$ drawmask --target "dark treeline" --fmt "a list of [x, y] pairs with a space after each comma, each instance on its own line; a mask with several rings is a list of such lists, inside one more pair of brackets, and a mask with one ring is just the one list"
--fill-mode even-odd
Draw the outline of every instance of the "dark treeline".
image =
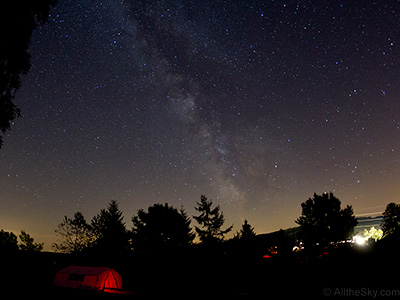
[[30, 66], [30, 55], [28, 51], [31, 37], [33, 32], [40, 24], [44, 24], [48, 18], [50, 8], [56, 4], [56, 0], [42, 0], [38, 1], [22, 0], [15, 0], [11, 1], [0, 1], [0, 31], [1, 35], [0, 52], [0, 149], [3, 144], [2, 134], [5, 134], [11, 127], [13, 120], [17, 117], [21, 116], [20, 110], [14, 102], [15, 96], [21, 85], [21, 76], [28, 73]]
[[[196, 215], [190, 217], [183, 208], [178, 209], [167, 204], [153, 204], [146, 209], [139, 209], [131, 219], [131, 227], [127, 224], [117, 202], [113, 200], [89, 221], [78, 211], [71, 217], [65, 216], [55, 230], [59, 239], [51, 246], [57, 253], [39, 253], [44, 245], [35, 243], [28, 233], [21, 232], [19, 245], [15, 234], [0, 231], [0, 250], [3, 265], [35, 291], [55, 291], [51, 286], [56, 272], [69, 265], [98, 266], [109, 266], [117, 270], [122, 276], [125, 289], [133, 291], [137, 297], [156, 295], [206, 296], [210, 294], [224, 296], [286, 296], [313, 295], [320, 297], [326, 287], [335, 288], [343, 286], [394, 288], [391, 275], [382, 273], [387, 266], [400, 267], [396, 249], [400, 242], [400, 205], [389, 203], [385, 211], [383, 221], [384, 238], [377, 242], [370, 240], [366, 247], [362, 247], [350, 242], [357, 222], [351, 206], [341, 208], [341, 201], [331, 194], [315, 195], [301, 204], [302, 213], [295, 221], [300, 227], [267, 234], [257, 234], [247, 219], [231, 239], [227, 239], [226, 234], [232, 231], [233, 225], [226, 226], [224, 215], [219, 206], [203, 195], [195, 205]], [[26, 270], [34, 270], [40, 274], [32, 279]]]

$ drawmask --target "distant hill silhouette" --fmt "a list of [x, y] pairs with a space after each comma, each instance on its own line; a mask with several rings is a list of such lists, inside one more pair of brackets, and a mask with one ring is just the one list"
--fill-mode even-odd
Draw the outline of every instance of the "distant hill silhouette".
[[[358, 224], [354, 229], [354, 234], [356, 234], [364, 231], [364, 229], [371, 229], [369, 228], [374, 227], [377, 229], [381, 229], [381, 224], [383, 220], [383, 216], [381, 215], [377, 215], [379, 216], [367, 216], [357, 217]], [[287, 236], [292, 239], [296, 240], [300, 229], [299, 225], [295, 227], [288, 228], [286, 229], [282, 229], [286, 236]], [[275, 240], [277, 237], [280, 230], [268, 233], [257, 234], [257, 239], [262, 240]]]
[[357, 218], [358, 224], [354, 229], [355, 234], [359, 233], [364, 231], [364, 229], [371, 229], [369, 228], [374, 227], [377, 229], [381, 229], [381, 225], [383, 220], [383, 216], [381, 215], [377, 215], [379, 216], [367, 216], [359, 217]]
[[289, 238], [292, 239], [296, 239], [298, 234], [300, 230], [300, 226], [295, 226], [297, 227], [293, 227], [285, 229], [281, 229], [277, 231], [271, 232], [269, 233], [257, 234], [257, 239], [262, 240], [276, 240], [282, 232]]

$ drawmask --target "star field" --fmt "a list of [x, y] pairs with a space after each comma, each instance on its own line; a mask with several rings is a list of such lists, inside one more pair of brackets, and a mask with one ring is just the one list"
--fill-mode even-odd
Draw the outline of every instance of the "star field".
[[30, 48], [32, 68], [24, 78], [15, 102], [21, 109], [23, 117], [16, 120], [0, 152], [0, 227], [11, 230], [24, 229], [49, 240], [64, 215], [71, 215], [78, 210], [90, 218], [111, 199], [119, 201], [128, 226], [137, 209], [159, 202], [184, 207], [191, 215], [196, 201], [204, 193], [222, 207], [228, 223], [234, 223], [236, 231], [246, 217], [259, 233], [295, 226], [294, 221], [300, 213], [300, 204], [314, 193], [333, 192], [345, 204], [352, 204], [356, 214], [380, 210], [389, 202], [398, 202], [400, 150], [400, 41], [399, 36], [400, 2], [329, 1], [80, 1], [61, 1], [50, 11], [49, 22], [34, 31]]

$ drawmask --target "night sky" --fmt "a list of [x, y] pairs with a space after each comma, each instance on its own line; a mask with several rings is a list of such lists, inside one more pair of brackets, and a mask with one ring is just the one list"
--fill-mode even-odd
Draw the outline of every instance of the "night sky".
[[203, 1], [60, 0], [50, 13], [49, 22], [35, 30], [31, 40], [31, 70], [22, 80], [22, 86], [15, 100], [22, 113], [4, 138], [4, 145], [0, 152], [0, 228], [17, 232], [24, 229], [49, 249], [57, 226], [65, 216], [80, 210], [89, 220], [112, 199], [118, 200], [128, 228], [132, 226], [130, 219], [138, 209], [165, 202], [176, 207], [184, 206], [189, 215], [196, 214], [194, 207], [203, 193], [222, 207], [228, 225], [234, 224], [233, 232], [238, 231], [245, 217], [259, 234], [297, 225], [293, 222], [301, 213], [301, 203], [316, 193], [332, 192], [346, 205], [353, 205], [356, 216], [382, 211], [389, 202], [400, 202], [400, 1]]

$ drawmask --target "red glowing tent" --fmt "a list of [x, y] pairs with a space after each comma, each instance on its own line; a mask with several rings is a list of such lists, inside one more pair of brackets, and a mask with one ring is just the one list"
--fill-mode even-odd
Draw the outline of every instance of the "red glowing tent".
[[116, 271], [111, 268], [105, 267], [94, 267], [74, 266], [70, 266], [57, 272], [54, 282], [54, 285], [60, 287], [77, 288], [97, 290], [122, 290], [122, 280], [120, 275]]

